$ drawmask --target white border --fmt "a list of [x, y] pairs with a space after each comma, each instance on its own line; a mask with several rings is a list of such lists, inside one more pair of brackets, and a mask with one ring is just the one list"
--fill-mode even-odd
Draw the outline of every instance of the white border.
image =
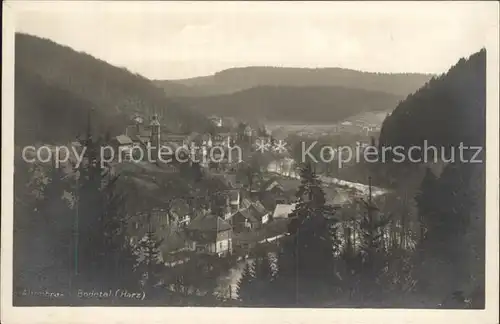
[[499, 163], [498, 159], [499, 137], [499, 96], [499, 58], [498, 2], [426, 2], [422, 3], [408, 2], [353, 2], [331, 3], [327, 2], [309, 3], [306, 9], [301, 2], [287, 3], [266, 2], [262, 3], [228, 3], [208, 2], [184, 3], [169, 2], [161, 4], [157, 2], [144, 3], [130, 2], [84, 2], [72, 1], [53, 5], [62, 10], [145, 10], [188, 10], [192, 11], [213, 9], [230, 11], [237, 6], [250, 10], [320, 10], [321, 6], [335, 6], [344, 9], [370, 8], [373, 14], [390, 12], [396, 14], [401, 7], [431, 10], [433, 6], [473, 5], [482, 9], [483, 15], [477, 18], [491, 22], [490, 28], [484, 31], [487, 36], [487, 152], [486, 205], [487, 214], [486, 229], [486, 310], [462, 310], [458, 311], [444, 310], [366, 309], [301, 309], [195, 308], [122, 307], [118, 308], [94, 307], [12, 307], [12, 240], [13, 174], [14, 94], [13, 90], [14, 64], [14, 39], [15, 11], [23, 9], [39, 10], [46, 8], [56, 9], [45, 1], [42, 8], [39, 2], [8, 1], [3, 3], [2, 56], [2, 219], [1, 292], [1, 323], [111, 323], [164, 322], [185, 323], [205, 323], [209, 322], [249, 324], [266, 322], [283, 323], [317, 323], [321, 322], [342, 323], [431, 323], [481, 323], [494, 324], [498, 323], [498, 261]]

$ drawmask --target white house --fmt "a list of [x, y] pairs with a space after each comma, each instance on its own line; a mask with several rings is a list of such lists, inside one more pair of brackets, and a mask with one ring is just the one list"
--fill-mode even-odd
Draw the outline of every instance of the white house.
[[191, 221], [187, 228], [188, 234], [191, 240], [195, 242], [196, 250], [203, 253], [215, 254], [220, 256], [232, 253], [232, 226], [220, 217], [209, 214], [205, 214], [197, 217]]

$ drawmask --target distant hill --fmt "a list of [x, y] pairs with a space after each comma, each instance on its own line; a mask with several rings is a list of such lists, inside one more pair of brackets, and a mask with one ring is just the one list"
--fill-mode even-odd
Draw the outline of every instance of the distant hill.
[[327, 87], [341, 87], [384, 92], [397, 95], [406, 95], [415, 91], [430, 79], [433, 75], [415, 74], [389, 74], [362, 72], [348, 69], [336, 68], [292, 68], [270, 67], [245, 67], [224, 70], [213, 75], [179, 80], [172, 80], [168, 83], [160, 80], [154, 81], [156, 85], [164, 89], [167, 94], [171, 95], [177, 90], [172, 86], [172, 82], [188, 87], [179, 90], [177, 96], [208, 96], [213, 95], [228, 94], [260, 86]]
[[381, 144], [391, 146], [402, 145], [407, 147], [411, 145], [422, 145], [423, 141], [427, 140], [429, 144], [447, 147], [453, 145], [457, 147], [462, 142], [466, 145], [485, 145], [486, 99], [486, 50], [484, 49], [466, 59], [461, 58], [455, 66], [451, 67], [447, 73], [432, 79], [416, 92], [410, 95], [396, 107], [394, 111], [384, 120], [379, 140]]
[[118, 68], [84, 53], [77, 52], [68, 47], [57, 44], [50, 40], [18, 33], [15, 40], [15, 139], [17, 144], [39, 141], [52, 143], [72, 139], [86, 128], [88, 111], [92, 108], [95, 131], [101, 133], [108, 131], [112, 133], [121, 132], [132, 114], [138, 113], [147, 117], [156, 111], [161, 117], [161, 121], [172, 131], [203, 130], [211, 124], [205, 117], [186, 108], [166, 98], [162, 90], [157, 88], [151, 81], [139, 75], [134, 74], [122, 68]]
[[158, 87], [162, 89], [167, 97], [182, 97], [201, 96], [206, 95], [203, 89], [196, 87], [183, 84], [179, 82], [166, 80], [156, 80], [152, 82]]
[[256, 87], [231, 94], [214, 96], [183, 98], [174, 99], [195, 110], [210, 115], [214, 114], [224, 116], [229, 116], [249, 121], [297, 122], [320, 123], [333, 123], [362, 112], [385, 111], [396, 106], [403, 97], [381, 92], [345, 88], [341, 87], [305, 87], [264, 86]]

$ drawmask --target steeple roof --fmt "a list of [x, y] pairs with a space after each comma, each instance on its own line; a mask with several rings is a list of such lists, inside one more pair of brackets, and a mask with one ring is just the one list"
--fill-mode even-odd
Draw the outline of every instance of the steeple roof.
[[160, 123], [159, 123], [157, 114], [154, 114], [152, 117], [150, 125], [153, 126], [160, 126]]

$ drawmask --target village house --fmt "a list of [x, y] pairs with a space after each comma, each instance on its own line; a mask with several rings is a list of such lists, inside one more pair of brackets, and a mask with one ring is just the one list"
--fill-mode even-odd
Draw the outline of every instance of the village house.
[[[114, 155], [114, 159], [125, 160], [130, 160], [132, 152], [132, 149], [135, 145], [131, 138], [126, 135], [119, 135], [112, 138], [109, 144], [113, 149]], [[113, 154], [106, 149], [105, 154]], [[105, 156], [105, 158], [109, 158], [112, 156]]]
[[264, 182], [263, 182], [258, 193], [253, 195], [257, 195], [259, 199], [268, 210], [273, 210], [277, 204], [287, 204], [293, 202], [295, 199], [295, 194], [298, 187], [301, 181], [294, 179], [286, 179], [272, 178]]
[[134, 121], [134, 125], [130, 125], [126, 127], [125, 134], [117, 136], [115, 145], [130, 147], [139, 146], [145, 151], [148, 147], [152, 148], [151, 154], [153, 159], [156, 160], [160, 151], [160, 147], [165, 146], [171, 149], [161, 149], [162, 157], [165, 160], [175, 157], [175, 152], [182, 147], [187, 148], [188, 140], [188, 136], [183, 134], [174, 134], [162, 129], [157, 115], [156, 114], [152, 116], [149, 125], [144, 125], [142, 118], [135, 117]]
[[186, 231], [188, 237], [194, 244], [195, 250], [200, 253], [215, 254], [219, 256], [223, 256], [232, 253], [232, 226], [222, 218], [210, 213], [200, 215], [191, 221], [191, 223], [187, 226]]
[[270, 218], [269, 212], [265, 208], [260, 202], [252, 202], [247, 199], [243, 199], [239, 210], [231, 215], [230, 220], [235, 232], [239, 232], [251, 230], [255, 230], [261, 228], [265, 224], [269, 222]]
[[147, 147], [151, 142], [151, 128], [148, 126], [142, 124], [138, 121], [133, 125], [126, 126], [125, 135], [126, 136], [130, 137], [134, 144], [143, 147]]

